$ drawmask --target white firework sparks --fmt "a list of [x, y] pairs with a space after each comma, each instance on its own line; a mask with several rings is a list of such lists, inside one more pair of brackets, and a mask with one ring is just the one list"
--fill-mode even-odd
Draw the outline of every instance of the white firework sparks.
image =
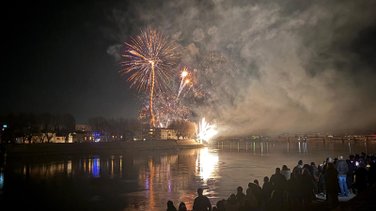
[[215, 136], [218, 132], [215, 124], [210, 124], [207, 122], [206, 122], [205, 118], [202, 118], [201, 122], [199, 122], [198, 134], [198, 138], [201, 143], [204, 141], [208, 142], [209, 140]]

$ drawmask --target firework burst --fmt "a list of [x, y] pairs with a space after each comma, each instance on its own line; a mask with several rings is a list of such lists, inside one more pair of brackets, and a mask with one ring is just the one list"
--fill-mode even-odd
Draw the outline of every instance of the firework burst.
[[170, 41], [161, 33], [153, 29], [149, 28], [144, 31], [141, 31], [140, 35], [131, 38], [130, 42], [125, 42], [125, 50], [122, 56], [123, 60], [121, 64], [123, 69], [119, 72], [123, 75], [128, 75], [128, 80], [131, 84], [131, 87], [135, 87], [140, 91], [149, 91], [149, 96], [150, 127], [155, 127], [155, 119], [153, 111], [153, 96], [155, 92], [162, 91], [166, 88], [168, 88], [167, 84], [173, 74], [172, 75], [173, 68], [179, 56], [178, 53], [177, 46], [174, 42]]

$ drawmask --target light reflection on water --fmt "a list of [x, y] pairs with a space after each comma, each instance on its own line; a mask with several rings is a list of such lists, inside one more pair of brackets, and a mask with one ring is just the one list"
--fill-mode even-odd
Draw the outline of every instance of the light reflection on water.
[[198, 174], [205, 184], [206, 184], [208, 179], [215, 177], [217, 175], [218, 161], [218, 153], [211, 151], [209, 153], [209, 149], [207, 147], [203, 148], [199, 151], [199, 156], [197, 156], [196, 165], [198, 169]]
[[[218, 199], [226, 198], [232, 193], [236, 193], [236, 187], [242, 185], [244, 189], [248, 183], [257, 178], [262, 185], [262, 177], [271, 175], [276, 167], [281, 167], [284, 163], [292, 169], [300, 158], [306, 163], [313, 161], [319, 164], [328, 156], [335, 157], [339, 155], [347, 155], [351, 153], [376, 152], [376, 143], [361, 143], [285, 142], [278, 143], [272, 142], [235, 142], [231, 143], [218, 143], [208, 148], [161, 152], [146, 152], [134, 154], [101, 155], [48, 159], [7, 160], [3, 173], [3, 193], [10, 199], [19, 199], [20, 192], [31, 197], [25, 197], [25, 200], [32, 200], [35, 205], [42, 199], [51, 201], [52, 207], [73, 208], [69, 206], [80, 204], [81, 209], [137, 210], [165, 210], [167, 200], [172, 200], [177, 205], [183, 200], [190, 210], [198, 187], [204, 187], [204, 194], [208, 195], [214, 205]], [[37, 192], [34, 199], [33, 193]], [[66, 204], [61, 204], [62, 200]]]

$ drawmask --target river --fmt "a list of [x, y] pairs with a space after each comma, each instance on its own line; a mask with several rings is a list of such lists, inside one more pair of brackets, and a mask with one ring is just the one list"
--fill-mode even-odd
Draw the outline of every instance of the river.
[[204, 194], [209, 197], [213, 205], [220, 199], [226, 198], [240, 186], [246, 189], [248, 183], [257, 178], [262, 186], [263, 177], [272, 175], [276, 167], [280, 167], [285, 164], [292, 169], [301, 158], [304, 163], [315, 162], [318, 166], [327, 157], [336, 157], [340, 155], [346, 157], [350, 154], [376, 152], [376, 142], [335, 142], [310, 141], [306, 142], [233, 142], [227, 144], [217, 143], [205, 148], [184, 150], [156, 151], [150, 151], [114, 154], [108, 152], [100, 154], [57, 157], [39, 157], [10, 159], [5, 159], [1, 167], [0, 176], [0, 210], [30, 209], [36, 210], [166, 210], [166, 200], [172, 200], [176, 206], [183, 200], [190, 210], [198, 187], [204, 187]]

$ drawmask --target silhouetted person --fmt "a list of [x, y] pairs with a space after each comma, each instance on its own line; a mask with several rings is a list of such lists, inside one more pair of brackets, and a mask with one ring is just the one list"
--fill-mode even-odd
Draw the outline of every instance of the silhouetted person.
[[338, 174], [338, 181], [341, 193], [341, 196], [343, 196], [347, 197], [349, 193], [347, 183], [347, 174], [349, 169], [346, 160], [344, 160], [342, 156], [339, 156], [339, 157], [336, 163], [336, 167]]
[[222, 199], [222, 200], [217, 201], [216, 206], [218, 211], [225, 211], [226, 210], [225, 206], [226, 200]]
[[232, 211], [231, 210], [237, 211], [239, 207], [236, 201], [236, 195], [232, 193], [227, 200], [227, 203], [225, 205], [226, 211], [228, 210]]
[[318, 190], [319, 176], [319, 172], [318, 168], [315, 163], [316, 162], [311, 162], [312, 174], [314, 182], [314, 193], [319, 193]]
[[248, 195], [248, 189], [251, 189], [253, 194], [255, 195], [258, 207], [259, 206], [260, 206], [263, 199], [263, 197], [262, 188], [261, 188], [257, 179], [256, 180], [255, 178], [254, 183], [250, 183], [248, 184], [248, 188], [246, 192], [246, 195]]
[[177, 210], [172, 201], [170, 199], [167, 203], [167, 211], [177, 211]]
[[285, 190], [286, 180], [286, 179], [281, 173], [280, 168], [276, 168], [275, 170], [275, 174], [272, 175], [270, 179], [270, 181], [273, 185], [274, 186], [274, 190], [281, 191]]
[[179, 205], [178, 211], [187, 211], [187, 210], [186, 206], [184, 202], [181, 202]]
[[314, 182], [312, 176], [309, 171], [308, 168], [304, 168], [303, 171], [303, 173], [301, 179], [301, 193], [300, 191], [301, 197], [301, 202], [304, 207], [307, 207], [311, 202], [314, 196]]
[[[252, 210], [258, 207], [258, 200], [255, 193], [257, 189], [259, 189], [261, 194], [261, 188], [255, 184], [253, 183], [249, 183], [246, 192], [246, 210]], [[259, 196], [262, 197], [261, 195]]]
[[256, 178], [254, 181], [254, 185], [255, 184], [259, 187], [261, 188], [259, 184], [259, 182]]
[[273, 191], [271, 197], [270, 205], [273, 210], [276, 209], [281, 208], [284, 202], [284, 192], [286, 189], [286, 179], [280, 172], [280, 168], [276, 168], [275, 170], [275, 174], [272, 175], [270, 179], [270, 181], [273, 185], [274, 190]]
[[355, 182], [354, 186], [358, 193], [363, 192], [367, 187], [367, 173], [368, 173], [365, 167], [365, 164], [361, 163], [360, 163], [356, 171], [355, 172]]
[[325, 170], [324, 170], [326, 167], [326, 162], [324, 161], [323, 163], [318, 166], [319, 175], [318, 188], [318, 193], [321, 194], [326, 192], [325, 187], [325, 178], [324, 180]]
[[350, 155], [349, 157], [350, 158], [346, 160], [349, 169], [347, 175], [347, 185], [349, 189], [349, 191], [352, 191], [354, 182], [354, 178], [355, 172], [357, 168], [356, 163], [354, 159], [354, 155]]
[[239, 207], [239, 210], [245, 210], [245, 204], [246, 196], [243, 192], [243, 188], [240, 186], [237, 188], [236, 201]]
[[370, 166], [369, 171], [368, 177], [368, 181], [371, 187], [372, 186], [376, 183], [376, 157], [374, 154], [371, 158]]
[[287, 189], [286, 187], [288, 194], [288, 207], [294, 210], [299, 210], [300, 207], [301, 209], [301, 203], [300, 205], [301, 199], [301, 178], [302, 176], [297, 173], [292, 173], [291, 176], [290, 180], [287, 181]]
[[299, 160], [298, 163], [298, 165], [294, 167], [293, 172], [300, 174], [302, 174], [303, 165], [303, 161], [301, 160]]
[[265, 176], [264, 178], [264, 182], [262, 188], [263, 197], [262, 204], [263, 206], [268, 203], [269, 203], [269, 202], [271, 195], [271, 194], [273, 190], [273, 186], [271, 182], [269, 181], [269, 177]]
[[211, 203], [208, 197], [204, 196], [203, 194], [203, 190], [202, 188], [198, 188], [197, 190], [198, 196], [195, 198], [193, 206], [193, 211], [211, 211]]
[[329, 162], [331, 163], [327, 163], [327, 168], [325, 174], [325, 181], [326, 195], [326, 199], [332, 208], [336, 207], [338, 203], [338, 191], [339, 193], [338, 184], [338, 173], [333, 163]]
[[285, 165], [283, 165], [282, 167], [281, 174], [287, 179], [285, 180], [289, 180], [291, 176], [291, 170]]

